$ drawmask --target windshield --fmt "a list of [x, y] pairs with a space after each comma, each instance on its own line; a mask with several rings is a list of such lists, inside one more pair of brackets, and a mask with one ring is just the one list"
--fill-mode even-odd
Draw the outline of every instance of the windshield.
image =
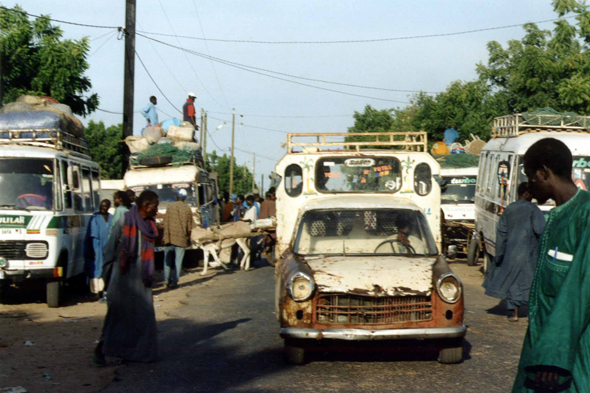
[[364, 157], [360, 158], [342, 157], [336, 157], [332, 158], [323, 158], [318, 160], [316, 164], [315, 177], [316, 189], [321, 192], [397, 192], [401, 187], [401, 167], [400, 162], [397, 158], [391, 157]]
[[476, 176], [444, 176], [443, 179], [447, 182], [441, 191], [441, 204], [474, 203], [474, 199], [476, 187]]
[[304, 256], [321, 255], [374, 255], [379, 256], [404, 255], [437, 255], [437, 250], [435, 244], [426, 221], [421, 213], [405, 209], [377, 209], [373, 210], [322, 210], [310, 211], [304, 214], [301, 220], [293, 250], [295, 254]]
[[141, 186], [130, 187], [138, 196], [142, 191], [149, 190], [155, 192], [159, 198], [159, 209], [165, 209], [168, 204], [175, 202], [180, 189], [184, 189], [187, 193], [187, 197], [184, 202], [189, 206], [194, 207], [198, 207], [197, 193], [194, 184], [188, 183], [176, 183], [172, 184], [164, 184]]
[[6, 158], [0, 160], [0, 208], [5, 209], [51, 210], [53, 207], [53, 191], [54, 165], [52, 160], [46, 159]]

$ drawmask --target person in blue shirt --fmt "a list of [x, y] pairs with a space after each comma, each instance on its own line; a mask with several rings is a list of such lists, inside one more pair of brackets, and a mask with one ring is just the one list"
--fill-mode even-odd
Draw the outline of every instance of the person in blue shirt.
[[151, 96], [150, 99], [150, 104], [149, 104], [144, 108], [140, 110], [140, 113], [146, 118], [147, 122], [147, 126], [156, 126], [158, 123], [158, 116], [156, 107], [157, 103], [157, 99], [155, 96]]
[[450, 146], [459, 138], [459, 134], [457, 130], [455, 125], [452, 125], [452, 126], [444, 131], [444, 142], [448, 145], [446, 146]]

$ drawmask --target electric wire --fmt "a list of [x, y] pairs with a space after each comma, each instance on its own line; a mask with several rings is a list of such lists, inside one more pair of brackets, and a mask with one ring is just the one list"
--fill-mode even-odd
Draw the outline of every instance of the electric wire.
[[[255, 126], [253, 126], [246, 124], [242, 123], [240, 124], [244, 127], [258, 129], [268, 131], [276, 132], [286, 134], [292, 133], [291, 132], [273, 129]], [[230, 123], [231, 121], [232, 120], [223, 119], [211, 116], [209, 116], [209, 118], [220, 121], [222, 121], [225, 123]]]
[[[575, 18], [577, 16], [569, 16], [560, 18], [550, 19], [534, 22], [528, 22], [517, 24], [499, 26], [487, 28], [469, 30], [457, 32], [431, 34], [411, 36], [406, 36], [386, 38], [352, 40], [298, 41], [276, 41], [225, 39], [209, 38], [190, 36], [176, 36], [179, 38], [207, 41], [234, 43], [263, 44], [280, 45], [305, 44], [350, 44], [384, 42], [403, 40], [410, 40], [428, 38], [446, 37], [498, 30], [511, 28], [520, 27], [530, 23], [539, 24], [553, 22]], [[158, 36], [171, 36], [166, 34], [153, 32], [140, 31], [140, 33]]]
[[[244, 114], [241, 116], [247, 117], [270, 118], [328, 118], [347, 117], [351, 117], [351, 114], [339, 115], [258, 115]], [[228, 115], [232, 115], [232, 113], [222, 112], [207, 112], [213, 114]]]
[[87, 56], [87, 59], [91, 57], [99, 51], [104, 45], [115, 37], [116, 37], [117, 33], [118, 32], [114, 31], [109, 33], [112, 35], [106, 39], [96, 50]]
[[308, 84], [287, 79], [267, 74], [247, 68], [248, 66], [239, 65], [228, 61], [210, 56], [181, 47], [170, 44], [138, 33], [137, 35], [147, 39], [152, 40], [161, 44], [172, 47], [190, 54], [207, 59], [211, 58], [212, 60], [228, 66], [240, 69], [252, 73], [268, 77], [274, 79], [280, 80], [299, 85], [317, 89], [341, 94], [351, 96], [371, 99], [381, 101], [405, 104], [410, 104], [410, 102], [404, 101], [394, 100], [377, 97], [363, 95], [341, 91]]
[[112, 26], [96, 25], [86, 24], [75, 22], [66, 21], [52, 18], [40, 15], [31, 14], [22, 10], [18, 10], [10, 8], [4, 6], [0, 6], [0, 9], [2, 9], [16, 13], [20, 13], [32, 17], [39, 18], [55, 22], [78, 26], [94, 28], [109, 29], [118, 29], [118, 26]]
[[89, 40], [91, 42], [92, 42], [99, 39], [104, 37], [107, 36], [107, 35], [113, 33], [109, 31], [105, 33], [100, 35], [101, 36], [95, 37]]

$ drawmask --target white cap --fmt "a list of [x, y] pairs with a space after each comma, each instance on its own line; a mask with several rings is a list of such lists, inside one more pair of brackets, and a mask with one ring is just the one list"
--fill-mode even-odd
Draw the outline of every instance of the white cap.
[[184, 189], [179, 189], [177, 193], [178, 197], [182, 198], [180, 199], [185, 199], [188, 195], [187, 191]]
[[190, 97], [196, 97], [195, 93], [191, 92], [189, 92], [188, 95]]

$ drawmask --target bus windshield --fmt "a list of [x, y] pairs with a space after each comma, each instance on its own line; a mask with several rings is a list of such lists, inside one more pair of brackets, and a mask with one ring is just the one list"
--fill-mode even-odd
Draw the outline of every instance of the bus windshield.
[[401, 165], [399, 159], [392, 157], [334, 157], [319, 159], [316, 164], [315, 173], [315, 181], [316, 187], [319, 192], [334, 192], [338, 193], [351, 192], [384, 192], [391, 193], [399, 191], [401, 187]]
[[0, 193], [0, 208], [7, 209], [48, 210], [53, 210], [54, 190], [53, 186], [54, 172], [54, 165], [51, 159], [8, 158], [4, 159], [0, 159], [0, 187], [2, 191]]
[[463, 203], [465, 204], [474, 203], [476, 184], [476, 176], [444, 176], [443, 178], [446, 182], [446, 184], [441, 191], [441, 204], [456, 204]]
[[176, 183], [172, 184], [162, 184], [130, 187], [137, 195], [146, 190], [154, 191], [159, 197], [159, 209], [165, 209], [169, 203], [176, 202], [179, 189], [185, 189], [187, 193], [187, 197], [184, 202], [189, 206], [194, 207], [198, 207], [198, 195], [196, 191], [196, 187], [194, 184], [186, 183]]

